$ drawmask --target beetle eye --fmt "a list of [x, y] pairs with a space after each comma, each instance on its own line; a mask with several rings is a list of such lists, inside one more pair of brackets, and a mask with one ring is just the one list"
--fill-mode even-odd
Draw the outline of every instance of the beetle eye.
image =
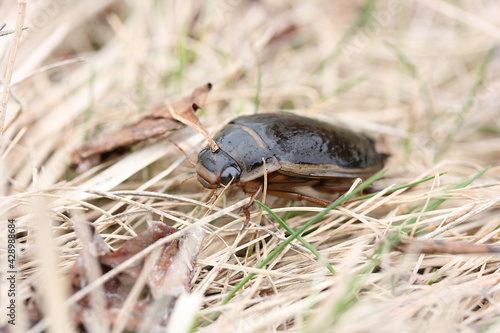
[[231, 166], [230, 166], [225, 169], [224, 170], [221, 175], [221, 182], [223, 185], [227, 185], [232, 179], [234, 184], [235, 183], [239, 181], [239, 172], [235, 167]]

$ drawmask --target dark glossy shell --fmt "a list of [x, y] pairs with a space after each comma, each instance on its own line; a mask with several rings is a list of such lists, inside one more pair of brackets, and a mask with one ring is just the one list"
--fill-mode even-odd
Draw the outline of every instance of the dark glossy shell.
[[[382, 168], [384, 156], [376, 151], [373, 140], [366, 135], [327, 123], [291, 114], [259, 114], [240, 117], [230, 122], [215, 138], [220, 147], [227, 152], [234, 158], [236, 153], [245, 163], [247, 173], [262, 164], [262, 157], [269, 159], [274, 156], [281, 166], [280, 171], [294, 173], [305, 176], [324, 177], [343, 177], [350, 178], [361, 177], [365, 174], [372, 174]], [[253, 138], [257, 144], [251, 144]], [[235, 150], [232, 154], [227, 150]], [[258, 137], [256, 141], [255, 133]]]
[[[289, 176], [296, 180], [300, 179], [311, 178], [334, 181], [340, 178], [367, 178], [382, 168], [385, 155], [376, 151], [374, 140], [363, 134], [312, 119], [291, 114], [279, 113], [260, 114], [236, 118], [223, 128], [214, 138], [221, 149], [215, 153], [207, 149], [200, 152], [197, 167], [198, 178], [205, 187], [215, 188], [221, 184], [221, 176], [228, 167], [234, 168], [233, 173], [237, 171], [237, 176], [233, 183], [245, 183], [262, 177], [266, 170], [268, 174], [275, 172]], [[264, 172], [263, 157], [266, 163]]]

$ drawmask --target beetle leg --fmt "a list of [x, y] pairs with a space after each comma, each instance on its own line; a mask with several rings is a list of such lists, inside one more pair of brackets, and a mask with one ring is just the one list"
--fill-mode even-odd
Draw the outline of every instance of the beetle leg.
[[325, 179], [321, 180], [319, 183], [312, 186], [315, 190], [325, 193], [331, 193], [338, 192], [342, 193], [348, 191], [352, 185], [355, 179], [347, 178], [343, 178], [335, 177], [337, 178]]
[[[320, 206], [327, 207], [331, 202], [324, 200], [308, 195], [299, 193], [292, 191], [286, 191], [270, 188], [267, 189], [267, 194], [273, 196], [297, 201], [300, 200], [304, 200], [316, 204]], [[263, 188], [263, 184], [256, 180], [254, 181], [247, 182], [239, 184], [241, 185], [246, 193], [252, 193], [252, 197], [250, 203], [244, 206], [244, 211], [247, 218], [244, 224], [247, 224], [249, 220], [249, 209], [253, 203], [256, 198], [262, 193]]]
[[217, 193], [217, 189], [215, 189], [212, 194], [209, 200], [206, 204], [209, 205], [213, 203], [217, 200], [218, 196]]
[[252, 195], [248, 204], [244, 205], [242, 208], [245, 215], [245, 221], [243, 225], [242, 230], [244, 230], [248, 224], [250, 220], [250, 209], [254, 202], [256, 198], [262, 194], [263, 186], [264, 185], [259, 183], [256, 188], [252, 188], [256, 190], [255, 191]]
[[[347, 192], [350, 188], [352, 184], [350, 185], [336, 185], [338, 186], [332, 185], [328, 185], [320, 184], [312, 187], [314, 188], [314, 189], [321, 192], [326, 193], [330, 193], [337, 192], [342, 193]], [[378, 190], [377, 190], [370, 186], [370, 187], [365, 188], [360, 194], [361, 195], [373, 193], [378, 192]]]
[[327, 201], [311, 196], [308, 195], [295, 192], [290, 192], [275, 190], [269, 190], [268, 189], [267, 194], [278, 197], [297, 201], [299, 200], [303, 200], [316, 204], [320, 206], [327, 207], [330, 203], [331, 202]]
[[348, 186], [339, 185], [335, 186], [323, 185], [319, 184], [321, 185], [314, 186], [313, 188], [318, 191], [325, 193], [331, 193], [338, 192], [342, 193], [347, 191], [349, 190], [351, 186], [350, 185]]

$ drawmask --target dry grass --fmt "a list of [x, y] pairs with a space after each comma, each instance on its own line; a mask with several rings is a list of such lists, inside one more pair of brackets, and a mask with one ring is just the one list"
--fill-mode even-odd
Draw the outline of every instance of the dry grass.
[[[71, 316], [67, 307], [68, 284], [64, 278], [82, 247], [72, 226], [79, 221], [92, 221], [111, 248], [143, 230], [148, 220], [159, 219], [179, 228], [194, 223], [208, 232], [193, 270], [193, 296], [178, 303], [175, 319], [189, 326], [197, 315], [196, 332], [300, 331], [305, 332], [497, 332], [500, 327], [500, 259], [498, 255], [402, 254], [394, 251], [376, 252], [396, 230], [410, 235], [415, 224], [419, 231], [413, 237], [499, 244], [500, 120], [500, 53], [490, 50], [500, 42], [499, 3], [494, 0], [477, 2], [415, 1], [213, 1], [82, 1], [74, 3], [58, 0], [29, 2], [22, 35], [10, 83], [11, 90], [0, 147], [0, 216], [1, 244], [6, 244], [8, 217], [17, 220], [18, 280], [17, 333], [29, 330], [23, 303], [33, 295], [30, 286], [35, 286], [42, 297], [43, 308], [53, 332], [71, 331]], [[68, 168], [70, 152], [84, 143], [140, 118], [147, 106], [180, 96], [209, 81], [215, 85], [200, 120], [214, 132], [235, 115], [253, 113], [258, 102], [259, 113], [284, 109], [378, 135], [384, 135], [392, 151], [386, 176], [376, 184], [377, 188], [403, 185], [444, 171], [448, 173], [407, 190], [339, 206], [314, 225], [314, 230], [303, 237], [335, 268], [335, 276], [296, 239], [260, 270], [258, 266], [287, 236], [265, 212], [259, 226], [256, 209], [249, 229], [240, 235], [242, 192], [230, 190], [217, 207], [228, 207], [226, 216], [208, 215], [204, 204], [210, 196], [195, 180], [180, 183], [195, 172], [175, 146], [163, 139], [146, 142], [129, 154], [79, 175]], [[319, 209], [300, 202], [292, 209], [289, 201], [267, 198], [267, 204], [282, 217], [288, 212], [310, 212], [290, 215], [286, 224], [297, 230]], [[194, 130], [186, 128], [170, 136], [193, 157], [206, 143]], [[12, 0], [0, 3], [7, 30], [15, 30], [18, 7]], [[13, 35], [0, 36], [2, 75], [7, 72]], [[227, 296], [249, 273], [257, 274], [226, 303]], [[491, 169], [466, 187], [453, 188], [490, 165]], [[6, 271], [6, 246], [2, 245], [1, 275]], [[145, 191], [171, 195], [154, 198]], [[2, 300], [8, 286], [2, 278]], [[255, 245], [252, 253], [246, 257], [250, 244]], [[1, 326], [7, 321], [2, 309]], [[433, 208], [437, 199], [447, 200]], [[41, 332], [43, 324], [30, 331]]]

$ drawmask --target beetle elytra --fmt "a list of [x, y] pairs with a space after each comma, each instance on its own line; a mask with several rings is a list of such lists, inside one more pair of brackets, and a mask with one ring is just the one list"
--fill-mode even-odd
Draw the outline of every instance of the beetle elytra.
[[[199, 153], [196, 168], [198, 179], [205, 188], [214, 189], [230, 184], [242, 187], [245, 192], [252, 193], [256, 196], [262, 191], [264, 171], [267, 170], [268, 194], [293, 200], [306, 200], [325, 207], [330, 203], [324, 200], [296, 192], [295, 187], [310, 186], [320, 191], [327, 192], [347, 190], [355, 178], [365, 179], [382, 169], [387, 155], [383, 152], [377, 150], [374, 140], [363, 134], [316, 120], [292, 114], [278, 113], [270, 113], [238, 117], [228, 124], [213, 138], [220, 148], [213, 153], [208, 147]], [[245, 211], [248, 220], [249, 212]]]

